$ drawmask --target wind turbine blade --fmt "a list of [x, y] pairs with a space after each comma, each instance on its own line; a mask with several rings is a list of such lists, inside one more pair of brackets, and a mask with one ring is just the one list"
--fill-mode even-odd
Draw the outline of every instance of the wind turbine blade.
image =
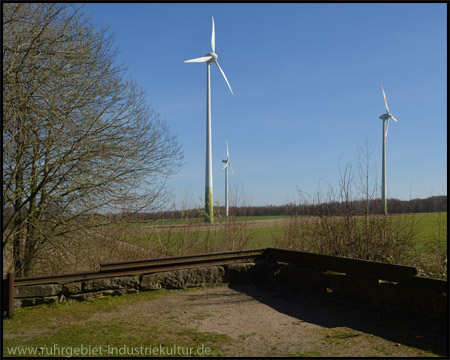
[[234, 175], [234, 171], [231, 165], [231, 162], [230, 164], [230, 168], [232, 172], [233, 176]]
[[391, 115], [391, 118], [396, 122], [398, 122], [396, 118], [395, 117]]
[[184, 61], [185, 63], [194, 62], [206, 62], [212, 59], [212, 56], [204, 56], [206, 57], [202, 57], [188, 60]]
[[228, 144], [226, 140], [227, 154], [227, 161], [229, 159], [229, 155]]
[[223, 168], [224, 169], [227, 167], [230, 162], [228, 161], [230, 160], [228, 160]]
[[382, 88], [384, 98], [385, 104], [386, 109], [389, 114], [389, 110], [386, 97], [383, 86], [381, 86]]
[[211, 45], [212, 51], [214, 54], [215, 50], [215, 30], [214, 21], [214, 17], [212, 17], [212, 28]]
[[223, 76], [232, 94], [233, 95], [234, 95], [230, 85], [223, 71], [217, 61], [215, 61], [215, 62]]

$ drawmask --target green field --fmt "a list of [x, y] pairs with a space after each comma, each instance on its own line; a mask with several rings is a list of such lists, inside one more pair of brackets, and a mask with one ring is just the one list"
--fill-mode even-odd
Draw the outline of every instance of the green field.
[[[114, 233], [115, 237], [121, 240], [168, 256], [207, 252], [272, 247], [278, 247], [302, 250], [301, 239], [308, 235], [303, 235], [315, 228], [311, 228], [318, 218], [311, 217], [264, 216], [225, 218], [217, 218], [213, 224], [209, 225], [203, 223], [202, 219], [185, 219], [150, 221], [139, 221], [124, 223], [116, 226]], [[442, 257], [447, 248], [447, 212], [427, 213], [395, 215], [391, 216], [394, 226], [411, 230], [411, 234], [405, 236], [411, 238], [411, 244], [404, 251], [408, 253], [406, 258], [400, 262], [410, 265], [416, 265], [430, 275], [442, 273], [442, 269], [438, 271], [437, 264], [443, 261]], [[357, 220], [361, 226], [363, 220]], [[403, 233], [399, 229], [398, 237]]]
[[[172, 219], [166, 219], [144, 220], [134, 220], [127, 222], [127, 225], [132, 227], [143, 226], [149, 226], [170, 225], [193, 224], [203, 223], [204, 222], [203, 218], [190, 218], [186, 218]], [[287, 215], [283, 215], [281, 216], [249, 216], [247, 217], [243, 216], [239, 216], [235, 218], [237, 221], [250, 220], [267, 220], [276, 219], [291, 218]], [[213, 222], [220, 223], [224, 222], [228, 219], [225, 217], [215, 217]]]
[[441, 212], [439, 213], [420, 213], [414, 215], [417, 222], [417, 232], [418, 241], [425, 250], [431, 241], [432, 243], [434, 239], [439, 239], [440, 245], [447, 247], [447, 212]]
[[[416, 224], [417, 238], [425, 250], [429, 241], [436, 238], [441, 238], [442, 245], [446, 246], [446, 238], [442, 236], [447, 229], [447, 212], [442, 212], [438, 213], [426, 213], [410, 214], [414, 217]], [[251, 243], [256, 247], [262, 247], [273, 246], [276, 237], [281, 235], [286, 226], [269, 226], [263, 223], [264, 220], [290, 219], [290, 216], [252, 216], [248, 217], [238, 217], [234, 220], [238, 222], [253, 221], [262, 221], [261, 225], [251, 229], [247, 229], [255, 239]], [[149, 221], [133, 221], [126, 223], [126, 227], [137, 228], [165, 225], [199, 224], [203, 224], [203, 220], [198, 218], [189, 218], [185, 219], [168, 219]], [[147, 229], [140, 233], [130, 233], [124, 240], [137, 244], [146, 244], [152, 229]], [[216, 232], [221, 235], [223, 230], [215, 230], [213, 226], [203, 229], [198, 230], [202, 233], [201, 237], [206, 237], [208, 232]], [[226, 218], [215, 218], [216, 223], [222, 223], [226, 221]], [[172, 233], [184, 231], [174, 226], [171, 230]]]

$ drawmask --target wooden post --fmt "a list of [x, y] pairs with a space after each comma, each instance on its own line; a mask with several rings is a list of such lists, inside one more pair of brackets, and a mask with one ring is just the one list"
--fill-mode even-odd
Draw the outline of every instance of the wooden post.
[[12, 273], [8, 273], [7, 275], [8, 289], [8, 302], [7, 315], [10, 319], [13, 315], [14, 301], [14, 274]]

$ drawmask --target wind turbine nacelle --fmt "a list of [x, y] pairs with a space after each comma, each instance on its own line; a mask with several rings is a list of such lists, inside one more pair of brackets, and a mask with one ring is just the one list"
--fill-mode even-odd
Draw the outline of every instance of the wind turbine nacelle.
[[390, 114], [386, 113], [378, 117], [381, 119], [384, 120], [388, 120], [390, 118]]
[[227, 163], [229, 161], [227, 160], [222, 160], [223, 163]]
[[212, 52], [209, 53], [204, 56], [210, 56], [213, 58], [207, 62], [209, 63], [212, 62], [215, 62], [217, 60], [218, 56], [216, 53]]

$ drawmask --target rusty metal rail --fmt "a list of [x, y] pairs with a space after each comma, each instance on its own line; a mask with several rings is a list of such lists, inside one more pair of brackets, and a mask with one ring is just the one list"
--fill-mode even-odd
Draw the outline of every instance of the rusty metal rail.
[[157, 266], [170, 266], [194, 264], [201, 264], [222, 261], [254, 260], [254, 259], [263, 257], [265, 249], [254, 249], [252, 250], [230, 251], [217, 253], [213, 253], [198, 255], [191, 255], [150, 259], [120, 262], [101, 264], [100, 267], [100, 272], [104, 272], [115, 271], [125, 269], [142, 269], [151, 268]]
[[417, 276], [417, 271], [415, 267], [383, 263], [365, 260], [280, 249], [271, 248], [258, 249], [212, 253], [203, 254], [128, 261], [100, 264], [100, 271], [80, 272], [57, 275], [49, 275], [15, 279], [15, 285], [25, 285], [49, 283], [61, 283], [105, 277], [119, 276], [167, 271], [178, 269], [209, 266], [257, 260], [269, 260], [293, 264], [304, 267], [311, 267], [321, 270], [338, 272], [389, 281], [406, 283], [414, 286], [423, 287], [438, 291], [447, 291], [447, 281]]
[[253, 261], [265, 258], [264, 249], [255, 249], [253, 250], [232, 251], [197, 255], [192, 255], [151, 259], [130, 261], [114, 263], [101, 264], [99, 271], [69, 273], [60, 275], [40, 276], [16, 279], [15, 285], [26, 285], [50, 283], [63, 283], [75, 281], [127, 275], [152, 273], [157, 272], [189, 268], [210, 266], [226, 264], [238, 262]]

